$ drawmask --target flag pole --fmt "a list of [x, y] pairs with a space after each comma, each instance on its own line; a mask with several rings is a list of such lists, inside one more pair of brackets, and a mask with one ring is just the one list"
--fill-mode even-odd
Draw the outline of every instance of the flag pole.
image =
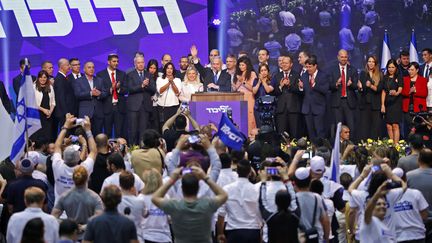
[[[24, 106], [24, 110], [25, 128], [25, 149], [26, 147], [25, 157], [27, 157], [29, 150], [29, 142], [28, 144], [29, 138], [28, 131], [28, 127], [27, 120], [28, 122], [27, 115], [27, 104], [25, 104]], [[27, 68], [28, 70], [28, 60], [29, 59], [25, 58], [25, 68], [24, 70]], [[25, 71], [24, 72], [24, 80], [26, 79], [26, 75]], [[27, 86], [23, 86], [24, 88]]]

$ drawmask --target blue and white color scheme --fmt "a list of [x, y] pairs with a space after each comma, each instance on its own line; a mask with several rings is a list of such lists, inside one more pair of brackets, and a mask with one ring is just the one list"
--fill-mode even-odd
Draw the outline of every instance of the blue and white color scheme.
[[414, 28], [412, 31], [410, 43], [409, 52], [409, 56], [410, 62], [416, 62], [418, 63], [419, 61], [417, 49], [416, 38]]
[[218, 134], [217, 134], [224, 144], [231, 148], [236, 149], [234, 150], [239, 150], [243, 147], [242, 146], [245, 141], [244, 135], [238, 130], [228, 117], [226, 113], [222, 113], [221, 120], [219, 124]]
[[331, 164], [331, 177], [330, 179], [335, 182], [339, 183], [340, 177], [340, 137], [341, 127], [342, 125], [340, 121], [337, 125], [337, 129], [335, 137], [334, 146], [332, 151]]
[[[14, 123], [10, 116], [4, 107], [1, 100], [0, 101], [0, 126], [2, 130], [2, 135], [1, 139], [4, 141], [13, 141], [14, 129]], [[0, 147], [0, 161], [2, 161], [8, 157], [10, 156], [11, 149], [12, 147], [12, 143], [4, 142]]]
[[389, 41], [389, 37], [387, 31], [387, 29], [384, 34], [383, 44], [382, 51], [381, 66], [381, 70], [386, 70], [386, 65], [388, 61], [389, 60], [391, 59], [391, 55]]
[[22, 81], [21, 82], [19, 94], [18, 96], [16, 117], [15, 120], [14, 137], [13, 141], [14, 141], [11, 151], [10, 158], [15, 164], [20, 157], [21, 157], [24, 152], [24, 148], [26, 144], [26, 137], [29, 137], [41, 128], [40, 118], [39, 113], [38, 106], [36, 103], [35, 95], [32, 78], [30, 74], [28, 63], [26, 58], [26, 64]]

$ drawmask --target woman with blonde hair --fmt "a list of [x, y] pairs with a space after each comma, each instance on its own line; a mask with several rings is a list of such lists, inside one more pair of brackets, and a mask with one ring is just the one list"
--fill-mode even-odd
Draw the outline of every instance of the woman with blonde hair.
[[80, 233], [79, 239], [82, 239], [83, 233], [85, 229], [90, 217], [101, 214], [103, 211], [103, 204], [101, 199], [98, 194], [91, 190], [87, 188], [87, 184], [89, 175], [85, 167], [81, 166], [76, 166], [73, 172], [72, 178], [75, 185], [73, 188], [66, 192], [61, 195], [54, 207], [51, 214], [57, 218], [59, 218], [63, 213], [65, 211], [68, 218], [74, 220], [79, 226]]
[[[144, 171], [143, 176], [145, 186], [141, 193], [138, 197], [144, 200], [146, 209], [148, 210], [148, 216], [142, 221], [141, 228], [141, 232], [145, 232], [141, 237], [147, 242], [157, 243], [158, 242], [172, 242], [170, 229], [169, 224], [168, 216], [160, 209], [152, 203], [151, 199], [153, 194], [158, 188], [162, 186], [162, 177], [160, 173], [155, 169]], [[169, 198], [166, 194], [166, 199]]]
[[368, 139], [366, 138], [376, 139], [381, 136], [380, 132], [381, 120], [381, 94], [383, 87], [383, 81], [382, 83], [383, 76], [380, 70], [378, 60], [376, 56], [369, 56], [366, 63], [365, 68], [360, 74], [358, 86], [360, 95], [359, 97], [360, 121], [359, 138], [362, 139]]
[[181, 87], [179, 99], [182, 103], [183, 102], [189, 103], [191, 99], [191, 95], [197, 92], [203, 92], [204, 88], [202, 83], [200, 81], [198, 74], [198, 72], [195, 67], [191, 66], [187, 68], [187, 70], [183, 81], [181, 85]]

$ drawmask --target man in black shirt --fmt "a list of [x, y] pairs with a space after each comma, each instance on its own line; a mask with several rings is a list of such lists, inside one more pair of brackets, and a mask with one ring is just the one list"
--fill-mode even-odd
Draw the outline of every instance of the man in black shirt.
[[103, 182], [107, 177], [111, 175], [111, 172], [107, 168], [107, 159], [111, 154], [109, 150], [108, 140], [108, 136], [104, 134], [98, 134], [95, 138], [96, 143], [98, 151], [95, 162], [93, 171], [90, 177], [88, 188], [99, 194], [100, 193]]
[[176, 141], [179, 139], [182, 134], [189, 134], [186, 130], [187, 120], [189, 120], [194, 130], [201, 130], [198, 124], [192, 117], [189, 110], [187, 108], [183, 110], [180, 108], [175, 115], [166, 121], [162, 129], [163, 133], [163, 138], [165, 139], [167, 146], [167, 151], [171, 151], [175, 146]]

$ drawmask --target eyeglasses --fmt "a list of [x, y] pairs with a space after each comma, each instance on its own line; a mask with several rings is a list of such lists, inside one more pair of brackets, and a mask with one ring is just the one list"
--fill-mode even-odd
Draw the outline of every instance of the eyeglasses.
[[72, 64], [71, 66], [80, 66], [80, 63], [76, 64]]

